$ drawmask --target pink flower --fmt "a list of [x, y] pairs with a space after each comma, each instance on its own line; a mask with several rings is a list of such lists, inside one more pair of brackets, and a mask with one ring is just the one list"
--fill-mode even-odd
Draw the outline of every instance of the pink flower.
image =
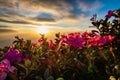
[[48, 49], [53, 49], [55, 47], [55, 43], [51, 40], [49, 40], [48, 43]]
[[110, 18], [114, 15], [114, 11], [113, 10], [109, 10], [107, 15], [104, 17], [109, 18]]
[[106, 40], [106, 44], [110, 43], [114, 40], [115, 36], [113, 36], [110, 35], [102, 37]]
[[37, 47], [37, 44], [36, 43], [32, 43], [31, 46], [33, 47]]
[[59, 47], [59, 50], [62, 44], [66, 44], [73, 47], [74, 48], [81, 49], [86, 46], [86, 47], [90, 48], [89, 47], [93, 46], [97, 47], [101, 47], [102, 46], [110, 43], [114, 40], [114, 36], [109, 35], [107, 36], [102, 36], [97, 33], [96, 34], [93, 30], [92, 32], [84, 32], [81, 37], [80, 33], [71, 33], [67, 35], [63, 35], [62, 34], [61, 39]]
[[88, 41], [88, 45], [87, 43], [88, 47], [94, 46], [99, 47], [100, 47], [107, 44], [111, 43], [114, 39], [114, 36], [109, 35], [107, 36], [103, 36], [103, 37], [99, 35], [94, 35], [94, 37], [92, 37], [87, 40]]
[[2, 61], [0, 65], [0, 80], [5, 80], [5, 79], [7, 76], [7, 72], [15, 73], [14, 72], [15, 69], [17, 69], [13, 66], [11, 66], [10, 61], [6, 59], [2, 60]]
[[4, 69], [10, 67], [10, 61], [6, 59], [2, 60], [1, 64], [4, 65]]
[[94, 46], [98, 46], [98, 43], [101, 37], [100, 35], [97, 35], [88, 39], [88, 45], [87, 43], [88, 47]]
[[11, 48], [4, 54], [4, 58], [9, 60], [11, 63], [14, 62], [20, 62], [22, 59], [22, 54], [19, 50]]
[[73, 48], [77, 48], [81, 49], [84, 45], [84, 41], [82, 37], [81, 37], [79, 32], [75, 32], [77, 33], [71, 33], [66, 36], [67, 35], [62, 35], [62, 37], [61, 42], [68, 45], [72, 46]]

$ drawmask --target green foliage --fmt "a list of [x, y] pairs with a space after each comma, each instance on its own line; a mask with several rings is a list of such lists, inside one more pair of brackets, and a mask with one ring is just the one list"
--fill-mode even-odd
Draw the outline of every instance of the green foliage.
[[110, 44], [106, 46], [103, 47], [102, 50], [103, 55], [102, 56], [104, 55], [104, 59], [105, 57], [106, 59], [105, 58], [106, 62], [104, 66], [106, 66], [106, 73], [108, 76], [113, 75], [116, 77], [114, 78], [119, 78], [120, 76], [119, 72], [120, 73], [118, 66], [119, 68], [120, 66], [119, 67], [120, 57], [120, 52], [119, 54], [120, 46], [120, 41], [119, 43], [120, 37], [120, 9], [113, 11], [112, 16], [111, 14], [107, 14], [110, 15], [115, 18], [111, 19], [113, 20], [108, 20], [110, 19], [106, 17], [105, 19], [97, 20], [99, 21], [92, 22], [95, 27], [99, 30], [99, 32], [102, 36], [107, 35], [111, 35], [115, 36], [115, 37], [114, 41]]

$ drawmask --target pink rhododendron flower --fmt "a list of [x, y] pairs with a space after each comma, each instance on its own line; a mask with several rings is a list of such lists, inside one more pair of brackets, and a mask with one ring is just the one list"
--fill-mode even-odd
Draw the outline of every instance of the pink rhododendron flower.
[[81, 36], [80, 33], [71, 33], [67, 35], [61, 35], [61, 39], [59, 47], [60, 46], [63, 44], [66, 44], [72, 46], [72, 47], [81, 49], [86, 46], [87, 47], [95, 46], [96, 47], [100, 47], [104, 45], [112, 42], [114, 38], [115, 37], [110, 35], [106, 36], [103, 36], [103, 37], [97, 33], [93, 31], [91, 32], [84, 32]]
[[61, 42], [66, 42], [67, 40], [67, 36], [65, 35], [61, 35]]
[[9, 60], [11, 63], [14, 62], [20, 62], [22, 59], [22, 54], [19, 50], [11, 48], [4, 54], [4, 58]]
[[109, 10], [107, 15], [104, 17], [109, 18], [110, 18], [114, 15], [114, 11], [113, 10]]
[[78, 32], [74, 32], [76, 33], [72, 33], [68, 34], [68, 37], [72, 37], [77, 38], [75, 37], [80, 37], [80, 33]]
[[84, 39], [85, 44], [88, 48], [92, 46], [100, 47], [104, 45], [112, 42], [114, 38], [115, 37], [110, 35], [106, 36], [103, 36], [103, 37], [100, 35], [94, 32], [85, 32], [82, 34], [82, 38]]
[[96, 45], [98, 43], [96, 42], [99, 37], [99, 35], [93, 32], [86, 32], [88, 31], [84, 32], [82, 35], [83, 40], [84, 38], [84, 42], [85, 46], [89, 47], [93, 45]]
[[5, 60], [2, 60], [1, 64], [5, 66], [3, 67], [6, 68], [10, 67], [10, 63], [7, 59], [3, 59]]
[[87, 40], [88, 41], [88, 45], [87, 43], [88, 47], [94, 46], [97, 46], [100, 36], [95, 36], [93, 37], [92, 37]]
[[17, 69], [13, 66], [11, 66], [10, 61], [6, 59], [2, 60], [2, 61], [0, 65], [0, 80], [5, 80], [5, 79], [7, 76], [7, 72], [15, 73], [14, 72], [15, 69]]
[[114, 40], [115, 36], [107, 35], [109, 36], [106, 36], [102, 37], [106, 39], [106, 43], [110, 43]]
[[67, 44], [68, 44], [74, 47], [75, 48], [82, 48], [83, 46], [83, 38], [79, 37], [77, 37], [75, 38], [71, 37], [67, 39]]
[[79, 37], [80, 35], [80, 33], [78, 32], [76, 32], [74, 33], [75, 37]]
[[32, 43], [31, 46], [33, 47], [37, 47], [37, 44], [36, 43]]
[[98, 46], [102, 46], [106, 44], [108, 44], [112, 42], [114, 38], [114, 36], [108, 35], [109, 36], [104, 36], [100, 38], [98, 45]]
[[62, 35], [62, 37], [61, 42], [69, 45], [75, 48], [77, 48], [81, 49], [84, 45], [84, 41], [82, 37], [81, 37], [79, 32], [75, 32], [77, 33], [71, 33], [67, 35], [68, 36]]
[[48, 49], [53, 49], [55, 47], [55, 43], [51, 40], [49, 40], [48, 43]]
[[89, 32], [85, 31], [82, 35], [83, 38], [87, 38], [89, 34]]
[[103, 37], [99, 35], [95, 35], [95, 36], [88, 39], [88, 47], [94, 46], [99, 47], [103, 46], [104, 45], [112, 42], [114, 38], [115, 37], [110, 35], [106, 36], [103, 36]]

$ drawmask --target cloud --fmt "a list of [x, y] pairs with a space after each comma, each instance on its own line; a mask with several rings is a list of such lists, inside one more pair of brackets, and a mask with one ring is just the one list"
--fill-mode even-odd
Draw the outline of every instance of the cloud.
[[31, 25], [29, 24], [34, 25], [42, 25], [42, 23], [46, 22], [46, 24], [48, 24], [56, 21], [55, 20], [55, 19], [50, 18], [52, 19], [46, 18], [32, 17], [28, 17], [23, 15], [12, 13], [10, 14], [4, 14], [0, 15], [0, 22], [3, 22], [3, 24], [7, 23], [18, 24]]
[[79, 0], [79, 6], [78, 4], [79, 10], [80, 8], [83, 12], [94, 11], [95, 11], [103, 7], [104, 6], [103, 3], [102, 3], [98, 0], [94, 1], [96, 0], [90, 1], [85, 1], [81, 0], [80, 2]]
[[15, 30], [9, 29], [0, 29], [0, 33], [4, 33], [9, 32], [7, 33], [12, 32], [17, 32]]
[[63, 17], [72, 15], [71, 10], [73, 10], [73, 6], [64, 0], [0, 0], [0, 14], [4, 14], [8, 15], [9, 14], [15, 14], [33, 17], [36, 17], [40, 14], [46, 13], [49, 14], [54, 15], [52, 16], [56, 19], [59, 18], [63, 18]]
[[46, 13], [54, 15], [54, 16], [59, 18], [60, 17], [71, 15], [70, 11], [73, 10], [73, 6], [70, 4], [65, 0], [0, 0], [0, 11], [2, 11], [2, 13], [6, 13], [7, 11], [7, 13], [11, 12], [12, 13], [16, 13], [28, 16], [34, 16], [38, 15], [42, 13]]
[[0, 25], [0, 28], [6, 28], [10, 26]]
[[[59, 17], [71, 15], [70, 11], [73, 9], [72, 5], [68, 3], [64, 0], [24, 0], [26, 1], [20, 0], [19, 2], [21, 3], [20, 6], [22, 9], [26, 9], [26, 7], [28, 11], [33, 11], [34, 9], [34, 12], [45, 13], [53, 14], [55, 16]], [[25, 8], [22, 7], [23, 5], [24, 7]]]
[[0, 22], [12, 23], [17, 24], [29, 24], [29, 22], [21, 21], [12, 21], [8, 20], [0, 19]]
[[0, 8], [4, 8], [11, 9], [15, 8], [14, 3], [15, 0], [0, 0]]
[[87, 17], [83, 14], [81, 14], [79, 15], [66, 17], [57, 21], [56, 24], [50, 24], [53, 26], [59, 26], [60, 24], [61, 27], [65, 27], [69, 29], [69, 27], [81, 27], [81, 25], [84, 25], [85, 23], [85, 25], [89, 23], [88, 20], [89, 22], [89, 17]]
[[68, 22], [70, 24], [75, 24], [80, 21], [84, 20], [86, 17], [84, 14], [79, 14], [81, 15], [72, 16], [64, 18], [64, 21]]

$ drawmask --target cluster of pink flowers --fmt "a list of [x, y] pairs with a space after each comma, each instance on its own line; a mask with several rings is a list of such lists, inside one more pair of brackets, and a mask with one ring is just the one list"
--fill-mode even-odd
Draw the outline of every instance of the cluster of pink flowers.
[[56, 46], [56, 45], [52, 40], [48, 40], [50, 41], [47, 41], [48, 45], [48, 50], [54, 49]]
[[[65, 44], [71, 46], [76, 49], [81, 49], [85, 47], [88, 47], [86, 48], [93, 46], [98, 47], [102, 47], [104, 45], [111, 43], [114, 39], [116, 37], [109, 35], [105, 36], [101, 36], [101, 35], [93, 31], [89, 32], [85, 31], [87, 32], [85, 32], [81, 34], [78, 32], [67, 34], [68, 35], [63, 34], [61, 35], [61, 39], [58, 46], [57, 46], [55, 42], [51, 40], [46, 40], [45, 43], [47, 47], [47, 50], [52, 50], [50, 49], [55, 50], [56, 46], [57, 48], [58, 51], [60, 49], [62, 44]], [[32, 47], [36, 47], [39, 46], [44, 45], [44, 40], [43, 40], [40, 38], [37, 43], [32, 43], [31, 45]]]
[[114, 38], [114, 37], [110, 35], [108, 36], [103, 36], [103, 37], [99, 35], [98, 35], [94, 36], [94, 37], [89, 39], [88, 42], [89, 42], [88, 47], [95, 46], [100, 47], [106, 44], [111, 43]]
[[0, 66], [0, 80], [5, 80], [5, 79], [7, 75], [7, 73], [12, 72], [10, 73], [15, 73], [13, 72], [17, 69], [13, 66], [12, 67], [9, 61], [10, 60], [5, 59], [1, 61]]
[[71, 33], [67, 35], [62, 35], [61, 37], [63, 38], [61, 40], [63, 44], [67, 44], [73, 47], [73, 48], [77, 48], [82, 49], [82, 48], [84, 45], [84, 41], [82, 37], [81, 37], [79, 32], [75, 32], [77, 33]]
[[82, 36], [83, 36], [86, 46], [89, 47], [93, 46], [100, 47], [107, 44], [111, 43], [114, 39], [115, 37], [110, 35], [104, 36], [102, 36], [94, 32], [91, 32], [87, 33], [89, 32], [84, 32]]
[[[45, 42], [47, 45], [47, 49], [49, 50], [54, 49], [56, 45], [55, 42], [51, 41], [53, 40], [48, 40]], [[42, 39], [39, 39], [37, 43], [32, 43], [31, 46], [35, 48], [38, 46], [40, 46], [44, 44]]]
[[11, 48], [4, 54], [4, 58], [9, 60], [11, 63], [14, 62], [20, 62], [22, 59], [22, 54], [19, 50], [12, 48]]
[[82, 49], [84, 47], [89, 47], [93, 46], [100, 47], [106, 44], [108, 44], [112, 42], [115, 37], [110, 35], [106, 36], [101, 36], [98, 34], [94, 32], [84, 32], [81, 36], [80, 33], [71, 33], [67, 35], [61, 35], [62, 38], [61, 39], [62, 44], [66, 44], [72, 46], [74, 48]]

